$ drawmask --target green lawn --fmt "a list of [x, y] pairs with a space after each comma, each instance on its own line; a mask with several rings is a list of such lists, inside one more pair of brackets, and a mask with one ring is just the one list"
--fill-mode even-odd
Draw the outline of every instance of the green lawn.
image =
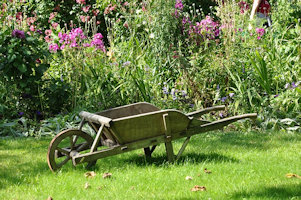
[[[267, 199], [301, 199], [301, 179], [285, 177], [287, 173], [293, 173], [301, 175], [301, 135], [296, 133], [263, 133], [257, 132], [243, 133], [233, 132], [229, 133], [217, 132], [193, 136], [180, 161], [175, 164], [166, 164], [164, 145], [160, 145], [155, 151], [152, 159], [147, 161], [143, 155], [143, 151], [139, 150], [103, 159], [98, 160], [95, 171], [97, 175], [93, 178], [86, 178], [84, 165], [80, 165], [74, 168], [70, 165], [64, 166], [60, 172], [53, 173], [48, 169], [46, 157], [48, 145], [52, 138], [33, 139], [35, 138], [0, 139], [0, 199], [47, 199], [50, 195], [54, 200], [63, 199], [175, 199]], [[207, 191], [190, 192], [194, 185], [205, 186]], [[103, 179], [102, 174], [106, 172], [112, 173], [112, 178]], [[174, 143], [175, 150], [179, 149], [183, 140], [179, 140]], [[204, 168], [211, 170], [211, 174], [204, 173]], [[193, 180], [185, 180], [185, 176], [191, 176]], [[87, 189], [83, 188], [87, 182], [91, 186]]]

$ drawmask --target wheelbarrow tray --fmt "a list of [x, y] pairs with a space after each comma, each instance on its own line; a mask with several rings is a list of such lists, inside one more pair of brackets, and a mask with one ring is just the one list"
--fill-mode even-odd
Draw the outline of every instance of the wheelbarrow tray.
[[[96, 160], [102, 158], [126, 152], [141, 148], [144, 148], [146, 156], [151, 156], [157, 144], [165, 143], [168, 160], [172, 162], [182, 154], [191, 136], [208, 131], [219, 129], [229, 124], [241, 119], [248, 118], [255, 119], [258, 114], [246, 114], [211, 122], [199, 119], [199, 117], [211, 111], [216, 111], [223, 110], [225, 106], [217, 106], [200, 110], [186, 114], [174, 109], [161, 110], [153, 105], [145, 102], [141, 102], [111, 109], [96, 113], [90, 113], [85, 111], [79, 112], [82, 119], [79, 129], [80, 131], [84, 123], [88, 123], [94, 129], [97, 134], [92, 143], [86, 148], [90, 148], [90, 152], [81, 154], [80, 152], [70, 155], [74, 165], [84, 162], [91, 162]], [[173, 152], [172, 141], [183, 137], [187, 137], [185, 141], [176, 157]], [[107, 149], [98, 150], [98, 146], [107, 146]]]

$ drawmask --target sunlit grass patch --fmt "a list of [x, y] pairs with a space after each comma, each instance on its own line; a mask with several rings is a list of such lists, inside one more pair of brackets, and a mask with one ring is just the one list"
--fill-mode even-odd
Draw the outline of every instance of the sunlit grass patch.
[[[54, 199], [190, 199], [294, 199], [301, 198], [301, 179], [285, 177], [287, 173], [293, 173], [301, 175], [301, 135], [285, 133], [261, 133], [257, 132], [243, 133], [235, 132], [229, 133], [215, 132], [194, 136], [179, 161], [174, 164], [167, 164], [164, 145], [160, 145], [155, 151], [151, 159], [145, 159], [142, 149], [99, 160], [94, 170], [97, 176], [88, 178], [84, 175], [87, 171], [84, 165], [78, 165], [75, 169], [70, 165], [64, 166], [58, 173], [52, 173], [48, 168], [46, 159], [47, 149], [51, 138], [33, 139], [34, 138], [0, 139], [0, 199], [46, 199], [50, 196]], [[200, 191], [192, 192], [191, 189], [196, 185], [205, 187], [207, 191]], [[174, 142], [175, 151], [179, 150], [183, 139]], [[112, 173], [112, 177], [104, 179], [103, 174], [107, 172]], [[205, 167], [213, 173], [204, 173]], [[185, 180], [187, 176], [191, 176], [192, 180]], [[85, 184], [90, 185], [86, 190]]]

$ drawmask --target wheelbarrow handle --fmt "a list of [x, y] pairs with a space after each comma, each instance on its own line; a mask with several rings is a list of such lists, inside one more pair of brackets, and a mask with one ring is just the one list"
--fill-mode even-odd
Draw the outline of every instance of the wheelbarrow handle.
[[109, 118], [99, 115], [91, 113], [84, 111], [82, 111], [79, 113], [80, 117], [92, 122], [99, 124], [103, 124], [107, 127], [110, 127], [110, 123], [112, 120], [113, 119]]
[[199, 117], [203, 115], [212, 111], [214, 111], [225, 110], [225, 106], [223, 105], [219, 106], [209, 107], [208, 108], [202, 109], [197, 111], [191, 112], [187, 114], [186, 115], [190, 117]]

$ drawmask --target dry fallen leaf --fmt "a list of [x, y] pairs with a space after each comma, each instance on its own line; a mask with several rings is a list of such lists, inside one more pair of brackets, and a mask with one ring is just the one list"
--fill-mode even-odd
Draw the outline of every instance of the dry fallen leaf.
[[205, 167], [204, 172], [209, 174], [212, 173], [211, 171], [206, 168]]
[[48, 200], [52, 200], [54, 199], [50, 196], [46, 199]]
[[92, 178], [97, 175], [96, 174], [94, 171], [93, 171], [89, 172], [87, 172], [84, 174], [86, 178]]
[[96, 189], [101, 190], [102, 190], [102, 186], [100, 186]]
[[190, 176], [186, 176], [185, 180], [191, 180], [194, 179]]
[[301, 176], [297, 175], [298, 174], [289, 173], [285, 175], [287, 176], [285, 177], [290, 178], [300, 178], [301, 180]]
[[85, 189], [86, 189], [90, 188], [90, 184], [87, 182], [86, 181], [84, 188]]
[[200, 186], [196, 185], [190, 190], [194, 192], [199, 191], [206, 191], [206, 187], [204, 186]]
[[136, 188], [133, 186], [132, 185], [130, 189], [133, 190]]
[[112, 174], [113, 173], [104, 173], [103, 176], [104, 180], [106, 178], [111, 178]]

